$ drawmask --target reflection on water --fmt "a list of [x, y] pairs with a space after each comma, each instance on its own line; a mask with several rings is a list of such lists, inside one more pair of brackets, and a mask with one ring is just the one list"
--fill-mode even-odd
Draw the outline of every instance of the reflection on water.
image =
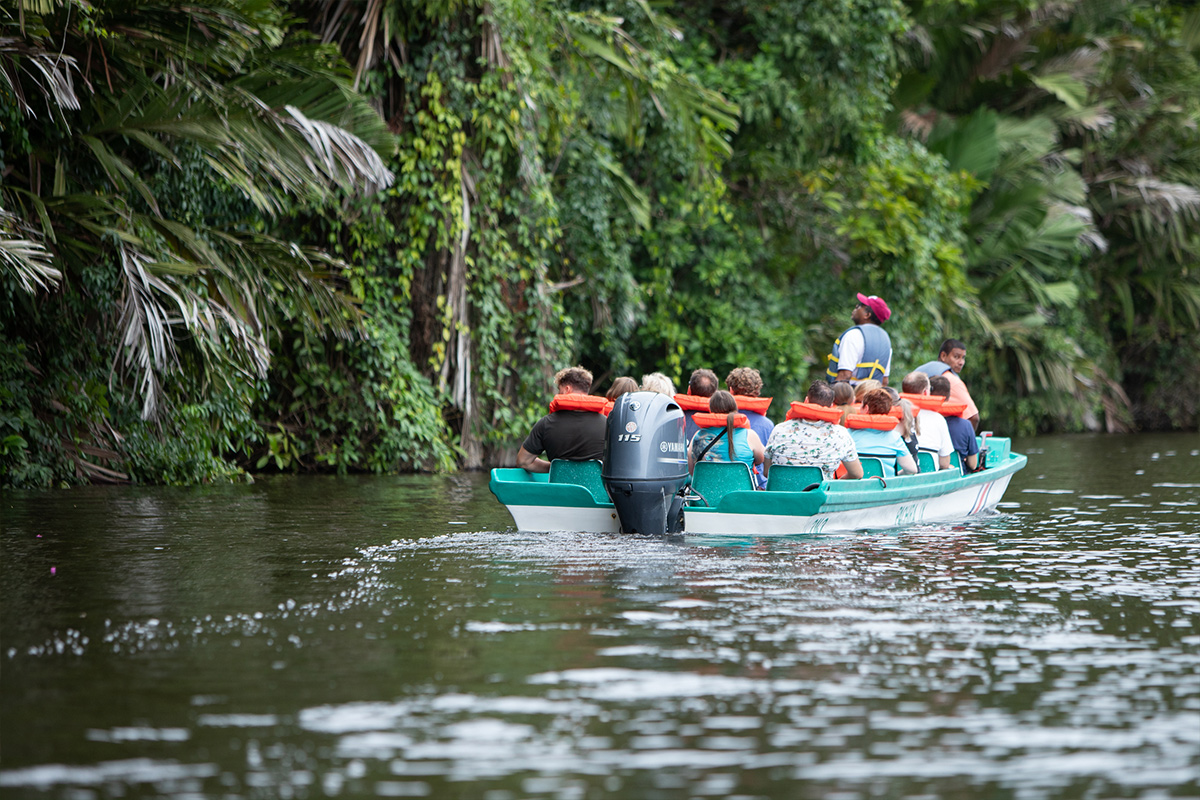
[[1001, 514], [986, 520], [830, 537], [671, 538], [516, 533], [479, 476], [294, 480], [203, 490], [100, 489], [4, 495], [0, 728], [0, 787], [6, 797], [528, 797], [1156, 797], [1200, 794], [1200, 439], [1179, 437], [1048, 437], [1015, 444], [1031, 465], [1014, 479]]

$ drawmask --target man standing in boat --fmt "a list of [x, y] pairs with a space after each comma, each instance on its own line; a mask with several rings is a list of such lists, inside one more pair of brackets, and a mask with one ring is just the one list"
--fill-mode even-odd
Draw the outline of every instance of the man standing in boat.
[[966, 410], [962, 416], [970, 422], [974, 431], [978, 431], [980, 422], [978, 409], [972, 398], [966, 385], [959, 375], [965, 364], [966, 344], [958, 339], [946, 339], [940, 347], [938, 360], [928, 362], [915, 369], [931, 377], [944, 376], [950, 381], [950, 401], [966, 403]]
[[837, 338], [828, 357], [827, 379], [829, 383], [848, 381], [852, 383], [869, 379], [879, 380], [883, 385], [887, 386], [892, 354], [890, 338], [880, 325], [891, 317], [891, 312], [885, 301], [877, 296], [857, 293], [858, 302], [851, 314], [851, 319], [854, 324]]
[[[546, 473], [550, 471], [550, 461], [557, 459], [582, 461], [602, 458], [606, 435], [606, 418], [603, 413], [607, 398], [589, 395], [593, 378], [592, 373], [580, 366], [560, 370], [555, 377], [555, 385], [558, 393], [550, 403], [550, 413], [537, 422], [518, 451], [517, 465], [529, 472]], [[537, 457], [544, 452], [547, 459]]]

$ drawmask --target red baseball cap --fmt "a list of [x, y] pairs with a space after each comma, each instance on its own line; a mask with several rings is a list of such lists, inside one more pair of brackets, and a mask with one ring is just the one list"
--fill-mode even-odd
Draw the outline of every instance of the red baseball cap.
[[885, 321], [890, 317], [891, 312], [885, 301], [881, 298], [877, 296], [868, 296], [858, 293], [857, 296], [858, 301], [870, 309], [880, 321]]

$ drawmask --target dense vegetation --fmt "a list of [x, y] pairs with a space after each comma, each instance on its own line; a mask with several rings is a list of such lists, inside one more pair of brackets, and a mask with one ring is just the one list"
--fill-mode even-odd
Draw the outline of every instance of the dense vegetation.
[[947, 334], [970, 342], [966, 377], [989, 427], [1008, 432], [1196, 427], [1200, 394], [1200, 14], [1191, 3], [867, 0], [691, 3], [420, 0], [338, 3], [20, 0], [0, 11], [0, 483], [26, 487], [105, 479], [181, 483], [231, 478], [257, 469], [386, 471], [486, 465], [508, 457], [548, 398], [548, 376], [565, 363], [587, 364], [602, 389], [614, 376], [660, 370], [682, 383], [694, 367], [756, 366], [781, 404], [823, 371], [830, 341], [846, 324], [856, 290], [884, 295], [893, 309], [894, 375], [933, 357]]

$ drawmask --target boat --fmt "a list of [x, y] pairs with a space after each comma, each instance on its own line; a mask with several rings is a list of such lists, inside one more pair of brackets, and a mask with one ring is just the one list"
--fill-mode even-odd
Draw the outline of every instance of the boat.
[[[980, 437], [981, 449], [986, 449], [986, 469], [965, 474], [954, 454], [952, 468], [886, 478], [877, 459], [861, 458], [867, 475], [857, 480], [825, 480], [819, 468], [776, 466], [769, 471], [767, 490], [756, 490], [749, 468], [740, 462], [699, 462], [689, 478], [684, 459], [681, 479], [674, 458], [647, 458], [645, 453], [672, 455], [663, 438], [650, 433], [639, 453], [641, 461], [668, 462], [666, 472], [643, 479], [617, 473], [621, 463], [629, 461], [611, 436], [605, 454], [614, 461], [552, 462], [549, 474], [530, 473], [518, 468], [494, 468], [491, 473], [489, 488], [510, 513], [518, 530], [671, 533], [733, 536], [811, 534], [886, 528], [968, 519], [995, 512], [1013, 475], [1026, 466], [1027, 456], [1011, 451], [1011, 439], [993, 436]], [[660, 531], [651, 526], [637, 493], [642, 484], [662, 522]], [[627, 423], [620, 400], [609, 417], [609, 430], [626, 431]], [[674, 435], [674, 417], [657, 427]], [[638, 428], [654, 430], [655, 426], [644, 418], [637, 420]], [[639, 508], [632, 516], [627, 508], [631, 501]], [[658, 412], [670, 414], [670, 403]], [[646, 471], [645, 463], [634, 470]]]

